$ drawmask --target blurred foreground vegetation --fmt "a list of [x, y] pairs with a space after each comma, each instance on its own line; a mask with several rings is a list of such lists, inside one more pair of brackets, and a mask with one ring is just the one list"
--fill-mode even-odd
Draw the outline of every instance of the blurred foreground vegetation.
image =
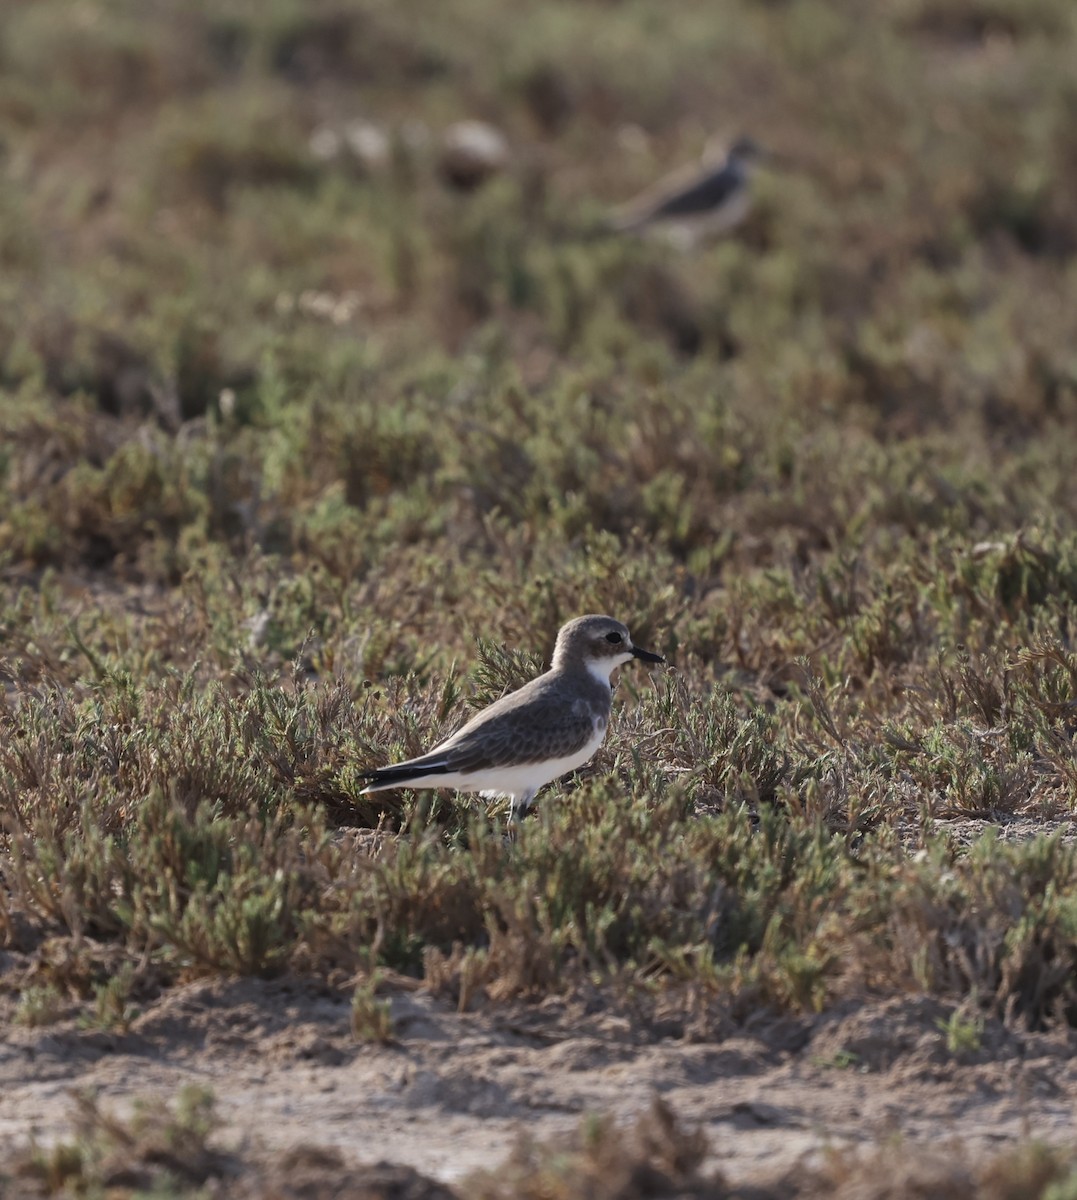
[[[128, 998], [198, 972], [408, 972], [467, 1005], [589, 986], [699, 1034], [761, 1004], [813, 1009], [850, 994], [928, 990], [1012, 1020], [1077, 1022], [1077, 849], [1064, 835], [1077, 801], [1075, 686], [1077, 330], [1077, 14], [1069, 0], [697, 0], [498, 5], [491, 0], [275, 0], [273, 4], [7, 1], [0, 8], [0, 941], [33, 960], [1, 981], [25, 1023], [46, 1023], [81, 1005], [122, 1026]], [[562, 620], [589, 610], [614, 613], [673, 667], [622, 679], [620, 712], [604, 749], [581, 776], [550, 788], [515, 846], [502, 844], [500, 808], [434, 794], [358, 796], [357, 769], [417, 751], [539, 667]], [[758, 181], [756, 211], [736, 237], [689, 256], [599, 232], [607, 208], [700, 152], [710, 136], [751, 132], [788, 161]], [[461, 193], [438, 167], [442, 131], [464, 117], [492, 121], [509, 139], [510, 163], [483, 187]]]
[[52, 1195], [148, 1195], [196, 1200], [224, 1191], [243, 1200], [271, 1195], [356, 1195], [383, 1200], [405, 1195], [412, 1200], [551, 1200], [646, 1200], [668, 1196], [707, 1200], [885, 1200], [898, 1196], [944, 1196], [951, 1200], [1065, 1200], [1074, 1194], [1077, 1170], [1071, 1154], [1032, 1141], [986, 1154], [935, 1150], [915, 1157], [893, 1142], [865, 1153], [831, 1148], [815, 1162], [781, 1172], [770, 1171], [746, 1187], [732, 1183], [713, 1164], [714, 1149], [702, 1131], [685, 1125], [660, 1098], [626, 1130], [607, 1118], [589, 1117], [570, 1135], [544, 1141], [523, 1133], [506, 1162], [496, 1170], [473, 1171], [451, 1186], [390, 1163], [354, 1166], [335, 1147], [307, 1144], [276, 1153], [246, 1141], [236, 1151], [222, 1148], [220, 1117], [211, 1094], [194, 1087], [183, 1090], [170, 1105], [161, 1100], [140, 1106], [125, 1120], [88, 1096], [75, 1097], [76, 1137], [50, 1148], [19, 1154], [0, 1166], [13, 1200], [29, 1200]]

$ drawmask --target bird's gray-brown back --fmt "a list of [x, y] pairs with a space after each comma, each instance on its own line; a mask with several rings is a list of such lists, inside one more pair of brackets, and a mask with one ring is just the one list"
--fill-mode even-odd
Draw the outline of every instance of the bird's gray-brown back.
[[571, 756], [581, 750], [595, 736], [596, 723], [608, 724], [612, 694], [610, 686], [596, 677], [581, 663], [549, 671], [487, 708], [441, 746], [455, 769], [476, 770], [511, 762], [534, 762]]

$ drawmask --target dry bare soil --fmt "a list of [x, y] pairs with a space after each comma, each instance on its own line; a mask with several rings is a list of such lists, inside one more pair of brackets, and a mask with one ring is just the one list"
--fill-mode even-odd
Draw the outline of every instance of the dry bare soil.
[[[760, 1014], [698, 1041], [689, 1027], [671, 1035], [660, 1022], [610, 1010], [599, 996], [461, 1013], [410, 979], [384, 980], [392, 1028], [386, 1044], [361, 1044], [351, 1032], [351, 990], [305, 979], [200, 980], [168, 988], [139, 1007], [126, 1032], [93, 1032], [68, 1019], [41, 1030], [11, 1025], [14, 1003], [4, 1003], [7, 1033], [0, 1055], [0, 1140], [9, 1147], [49, 1146], [85, 1127], [85, 1097], [93, 1096], [103, 1113], [124, 1118], [149, 1103], [169, 1101], [190, 1085], [211, 1090], [219, 1122], [210, 1139], [216, 1149], [261, 1164], [287, 1193], [367, 1186], [367, 1195], [437, 1195], [436, 1180], [468, 1197], [479, 1174], [526, 1152], [526, 1142], [565, 1139], [587, 1118], [603, 1117], [646, 1139], [648, 1112], [659, 1098], [683, 1129], [702, 1131], [707, 1143], [698, 1178], [709, 1181], [707, 1195], [806, 1195], [835, 1182], [855, 1195], [970, 1195], [977, 1170], [1004, 1149], [1031, 1141], [1072, 1145], [1077, 1099], [1074, 1031], [1029, 1034], [990, 1019], [964, 1047], [947, 1037], [952, 1007], [926, 995], [849, 1001], [818, 1015]], [[32, 959], [8, 952], [0, 971], [32, 972]], [[372, 1168], [374, 1163], [412, 1167], [422, 1178]]]

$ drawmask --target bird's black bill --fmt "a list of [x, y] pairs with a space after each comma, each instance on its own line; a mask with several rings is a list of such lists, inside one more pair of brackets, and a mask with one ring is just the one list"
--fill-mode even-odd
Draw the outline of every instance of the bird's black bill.
[[638, 647], [633, 647], [632, 651], [633, 657], [645, 662], [654, 663], [665, 663], [666, 660], [662, 656]]

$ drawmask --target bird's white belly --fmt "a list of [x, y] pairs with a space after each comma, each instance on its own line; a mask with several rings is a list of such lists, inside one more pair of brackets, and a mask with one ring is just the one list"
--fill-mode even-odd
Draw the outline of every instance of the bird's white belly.
[[733, 196], [716, 210], [653, 222], [651, 228], [655, 236], [663, 238], [682, 250], [690, 250], [703, 241], [720, 237], [742, 223], [749, 214], [751, 206], [751, 198], [746, 189], [740, 193]]
[[462, 792], [476, 792], [492, 796], [520, 797], [534, 792], [548, 783], [580, 767], [590, 760], [602, 743], [606, 730], [606, 720], [598, 719], [592, 736], [585, 746], [574, 754], [544, 761], [500, 766], [472, 773], [440, 776], [435, 786], [450, 787]]

